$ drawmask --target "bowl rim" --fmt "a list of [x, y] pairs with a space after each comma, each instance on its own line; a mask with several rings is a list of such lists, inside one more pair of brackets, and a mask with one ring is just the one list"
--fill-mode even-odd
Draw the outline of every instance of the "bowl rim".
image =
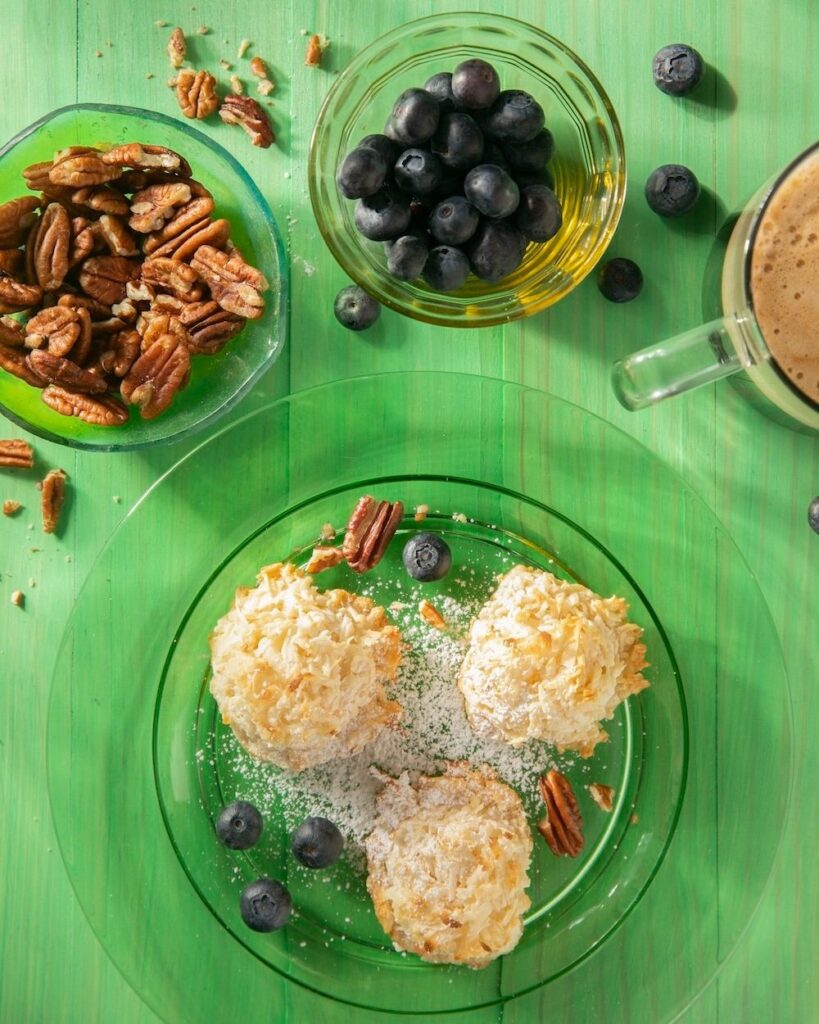
[[145, 449], [176, 443], [205, 429], [232, 409], [250, 390], [279, 357], [287, 342], [289, 330], [289, 267], [283, 238], [269, 204], [247, 170], [226, 148], [193, 126], [159, 111], [126, 105], [91, 102], [77, 102], [56, 108], [43, 115], [19, 131], [0, 147], [0, 161], [20, 143], [38, 131], [41, 127], [60, 116], [76, 112], [96, 112], [144, 118], [180, 130], [208, 148], [237, 174], [249, 191], [273, 240], [278, 262], [278, 284], [279, 298], [276, 326], [280, 341], [274, 351], [255, 368], [231, 397], [207, 415], [189, 425], [163, 437], [144, 440], [106, 442], [67, 437], [31, 423], [0, 401], [0, 412], [12, 422], [38, 437], [80, 451], [109, 453]]

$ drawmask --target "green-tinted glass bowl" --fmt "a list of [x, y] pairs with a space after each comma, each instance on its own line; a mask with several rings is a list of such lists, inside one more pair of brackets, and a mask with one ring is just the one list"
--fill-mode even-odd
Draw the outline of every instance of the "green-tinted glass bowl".
[[282, 240], [271, 210], [250, 176], [229, 152], [186, 123], [152, 111], [111, 105], [79, 104], [57, 109], [23, 130], [0, 150], [0, 203], [27, 192], [22, 172], [27, 165], [52, 158], [57, 149], [76, 144], [114, 145], [129, 141], [163, 145], [180, 152], [190, 162], [194, 176], [213, 194], [216, 214], [229, 220], [232, 238], [248, 260], [264, 273], [269, 283], [264, 316], [251, 322], [218, 355], [194, 358], [189, 386], [178, 394], [167, 410], [154, 420], [142, 420], [134, 407], [129, 422], [121, 427], [101, 428], [59, 414], [42, 403], [40, 392], [0, 369], [0, 411], [36, 435], [77, 448], [106, 451], [135, 449], [178, 440], [213, 423], [236, 403], [276, 359], [286, 341], [287, 267]]
[[[311, 139], [308, 172], [311, 199], [318, 226], [332, 253], [347, 274], [381, 302], [399, 312], [424, 322], [461, 327], [477, 327], [501, 323], [539, 312], [568, 294], [595, 266], [609, 244], [620, 217], [627, 187], [623, 141], [616, 115], [602, 87], [588, 67], [560, 41], [532, 26], [503, 16], [481, 12], [451, 12], [418, 20], [390, 31], [363, 49], [336, 80], [321, 108]], [[447, 294], [434, 291], [421, 280], [407, 284], [389, 275], [382, 244], [368, 241], [355, 230], [354, 203], [344, 198], [336, 187], [335, 176], [344, 157], [364, 135], [382, 131], [395, 99], [405, 88], [421, 86], [434, 73], [453, 69], [461, 60], [478, 56], [491, 62], [498, 71], [503, 89], [517, 88], [530, 92], [544, 107], [547, 125], [555, 137], [555, 155], [550, 164], [565, 218], [562, 228], [551, 242], [529, 246], [521, 267], [495, 285], [470, 276], [462, 289]]]

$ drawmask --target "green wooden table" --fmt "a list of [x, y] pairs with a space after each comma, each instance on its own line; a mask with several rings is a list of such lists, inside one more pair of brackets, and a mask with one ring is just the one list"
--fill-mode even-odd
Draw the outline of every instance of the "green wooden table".
[[[793, 809], [774, 876], [758, 912], [732, 959], [684, 1017], [686, 1021], [810, 1022], [819, 1019], [819, 979], [815, 967], [819, 936], [819, 885], [814, 867], [814, 840], [819, 824], [815, 787], [819, 758], [815, 742], [819, 540], [806, 526], [806, 505], [819, 488], [819, 447], [815, 438], [784, 429], [752, 409], [739, 387], [714, 386], [636, 416], [619, 408], [607, 383], [610, 362], [637, 347], [701, 321], [716, 233], [755, 187], [817, 136], [819, 8], [800, 0], [765, 4], [706, 0], [650, 5], [632, 0], [588, 0], [546, 5], [530, 0], [433, 2], [218, 4], [152, 0], [129, 6], [103, 0], [51, 3], [33, 0], [5, 11], [0, 134], [4, 139], [49, 110], [78, 100], [117, 102], [177, 113], [164, 49], [169, 29], [155, 27], [158, 20], [181, 25], [190, 35], [193, 61], [215, 68], [221, 56], [233, 60], [242, 37], [269, 62], [278, 83], [273, 110], [283, 145], [258, 152], [220, 123], [203, 126], [244, 160], [279, 219], [292, 260], [291, 343], [272, 371], [233, 415], [248, 411], [274, 397], [340, 377], [408, 368], [468, 371], [539, 386], [609, 419], [641, 440], [679, 472], [716, 512], [757, 574], [781, 636], [793, 692], [796, 770]], [[386, 314], [368, 336], [353, 337], [334, 324], [330, 299], [345, 280], [318, 237], [307, 196], [305, 163], [311, 125], [333, 76], [365, 42], [403, 21], [448, 9], [496, 10], [531, 21], [567, 42], [595, 70], [620, 115], [628, 153], [631, 190], [611, 254], [636, 257], [647, 274], [641, 299], [620, 309], [604, 302], [590, 279], [549, 313], [499, 329], [443, 332]], [[157, 1019], [121, 978], [87, 924], [63, 869], [49, 815], [45, 765], [45, 724], [50, 676], [61, 633], [83, 579], [103, 543], [148, 485], [187, 451], [185, 444], [127, 456], [84, 455], [37, 441], [41, 462], [65, 467], [73, 483], [68, 528], [61, 538], [41, 537], [33, 483], [0, 471], [1, 498], [17, 497], [28, 506], [20, 516], [0, 522], [0, 792], [4, 821], [0, 839], [0, 1022], [90, 1022], [147, 1023]], [[710, 193], [695, 220], [677, 228], [654, 218], [641, 199], [642, 183], [653, 166], [676, 160], [692, 166]], [[680, 40], [695, 44], [716, 69], [695, 101], [674, 102], [651, 85], [650, 58], [659, 45]], [[332, 41], [326, 70], [304, 68], [304, 30], [324, 32]], [[272, 1021], [303, 1021], [298, 992], [271, 991]], [[499, 1021], [548, 1019], [548, 1002], [531, 1001], [496, 1014]], [[747, 781], [759, 829], [765, 829], [765, 766], [761, 757], [758, 777]], [[27, 592], [24, 610], [8, 603], [14, 589]], [[2, 436], [23, 436], [9, 424]]]

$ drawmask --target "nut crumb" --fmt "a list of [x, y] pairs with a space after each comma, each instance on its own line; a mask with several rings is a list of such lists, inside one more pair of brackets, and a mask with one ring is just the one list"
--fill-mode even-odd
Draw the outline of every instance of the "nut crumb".
[[444, 631], [448, 629], [447, 623], [439, 611], [427, 599], [423, 599], [419, 605], [419, 613], [422, 619], [434, 628]]
[[146, 75], [146, 79], [152, 79], [156, 76], [152, 73], [147, 73]]
[[335, 529], [331, 523], [327, 522], [322, 525], [320, 536], [323, 541], [331, 541], [335, 539], [336, 533]]
[[159, 19], [154, 22], [155, 26], [159, 28], [167, 27], [169, 23], [163, 19]]
[[95, 50], [95, 58], [99, 58], [103, 57], [103, 52], [99, 50]]
[[467, 516], [463, 513], [453, 513], [452, 517], [451, 517], [453, 521], [463, 524], [466, 524], [468, 521]]
[[186, 54], [186, 42], [184, 34], [181, 28], [177, 26], [172, 32], [167, 45], [167, 51], [171, 65], [177, 69], [181, 68]]
[[426, 519], [429, 512], [429, 505], [425, 504], [421, 504], [416, 507], [414, 518], [414, 521], [419, 523], [424, 521]]
[[122, 500], [121, 496], [118, 495], [114, 495], [112, 501], [116, 504], [121, 504]]
[[589, 794], [600, 809], [609, 814], [612, 810], [615, 790], [608, 785], [596, 783], [593, 783], [587, 786]]
[[238, 58], [241, 59], [243, 58], [252, 44], [249, 39], [242, 39], [239, 45], [238, 52]]
[[175, 89], [177, 85], [177, 77], [172, 77], [167, 80], [167, 86], [172, 89]]
[[250, 60], [250, 68], [251, 72], [255, 77], [262, 78], [269, 78], [267, 67], [265, 62], [261, 56], [257, 55]]
[[196, 33], [200, 35], [206, 35], [210, 33], [210, 28], [203, 24], [197, 28]]
[[11, 594], [10, 601], [11, 604], [17, 607], [23, 607], [25, 600], [25, 596], [22, 591], [16, 590]]
[[226, 59], [223, 58], [219, 60], [219, 65], [223, 70], [227, 71], [232, 69], [232, 63]]
[[399, 601], [394, 601], [388, 606], [390, 611], [397, 612], [403, 610], [410, 606], [405, 602]]
[[630, 821], [632, 825], [636, 825], [639, 821], [639, 817], [636, 813], [631, 815]]
[[275, 89], [275, 83], [266, 78], [261, 80], [260, 80], [257, 86], [257, 90], [261, 95], [266, 96], [270, 95]]
[[33, 577], [28, 579], [28, 586], [32, 589], [36, 587], [36, 581]]
[[311, 557], [305, 567], [306, 572], [312, 574], [317, 574], [327, 569], [335, 567], [344, 561], [344, 555], [341, 548], [333, 547], [324, 547], [318, 546], [313, 549]]
[[308, 29], [307, 28], [304, 28], [300, 29], [300, 35], [302, 36], [306, 36], [310, 34]]
[[237, 74], [235, 74], [230, 77], [230, 87], [232, 92], [236, 95], [244, 95], [244, 84]]
[[15, 500], [8, 499], [3, 502], [2, 511], [5, 516], [11, 517], [17, 514], [23, 507], [21, 503]]
[[320, 67], [322, 63], [323, 55], [325, 51], [329, 46], [329, 41], [324, 37], [318, 34], [315, 34], [310, 37], [305, 58], [305, 65], [309, 67]]

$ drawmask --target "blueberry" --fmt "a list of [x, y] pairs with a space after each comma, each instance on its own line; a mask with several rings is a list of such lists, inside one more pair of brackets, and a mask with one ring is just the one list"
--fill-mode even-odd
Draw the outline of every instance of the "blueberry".
[[414, 146], [425, 141], [431, 137], [437, 128], [440, 114], [440, 108], [434, 96], [422, 89], [407, 89], [398, 97], [384, 132], [391, 139], [406, 146]]
[[276, 930], [284, 926], [290, 918], [292, 910], [292, 902], [289, 892], [280, 882], [267, 878], [261, 878], [248, 884], [241, 893], [240, 902], [240, 912], [245, 923], [252, 929], [259, 932], [268, 932]]
[[498, 97], [500, 92], [500, 81], [496, 71], [492, 65], [477, 57], [463, 62], [456, 67], [451, 80], [451, 89], [456, 103], [463, 108], [481, 109], [490, 107]]
[[327, 867], [334, 863], [340, 856], [344, 846], [344, 839], [338, 828], [330, 821], [323, 817], [309, 817], [302, 822], [293, 834], [291, 841], [291, 849], [297, 860], [304, 866], [315, 869]]
[[467, 248], [471, 269], [479, 278], [492, 282], [498, 281], [509, 274], [521, 264], [526, 247], [526, 239], [516, 227], [508, 220], [494, 221], [488, 220], [481, 223]]
[[542, 171], [554, 153], [554, 139], [549, 129], [544, 129], [527, 142], [519, 142], [508, 141], [503, 144], [502, 150], [512, 172], [535, 173]]
[[525, 142], [534, 138], [544, 127], [545, 117], [542, 108], [530, 94], [517, 90], [504, 90], [499, 96], [489, 111], [484, 123], [487, 134], [504, 142]]
[[562, 226], [562, 211], [560, 203], [552, 190], [544, 185], [529, 185], [520, 191], [520, 202], [514, 216], [515, 224], [530, 241], [544, 242], [552, 238]]
[[412, 578], [421, 582], [430, 582], [442, 579], [450, 571], [452, 560], [450, 548], [439, 536], [426, 532], [417, 534], [410, 539], [403, 548], [402, 557], [405, 568]]
[[624, 258], [615, 258], [606, 262], [599, 271], [598, 278], [598, 288], [605, 298], [613, 302], [622, 303], [631, 301], [637, 297], [642, 289], [643, 283], [643, 275], [638, 265], [630, 259]]
[[695, 49], [685, 44], [671, 44], [660, 49], [655, 55], [652, 62], [653, 80], [658, 89], [669, 95], [678, 96], [688, 94], [701, 82], [704, 71], [704, 64], [701, 54]]
[[457, 195], [463, 195], [463, 188], [464, 178], [463, 173], [452, 171], [444, 176], [430, 197], [435, 203]]
[[381, 309], [380, 303], [358, 286], [354, 285], [349, 285], [339, 291], [334, 301], [334, 313], [339, 323], [346, 328], [355, 331], [361, 331], [367, 329], [378, 319]]
[[469, 274], [470, 267], [468, 259], [460, 249], [444, 245], [440, 245], [430, 251], [422, 276], [433, 289], [444, 292], [455, 290], [461, 287]]
[[485, 216], [493, 218], [502, 218], [510, 215], [516, 210], [520, 197], [519, 188], [509, 174], [500, 167], [490, 164], [480, 164], [471, 169], [464, 180], [464, 192], [468, 200]]
[[457, 246], [467, 241], [474, 234], [479, 222], [479, 215], [477, 211], [467, 199], [462, 196], [453, 196], [436, 205], [429, 219], [429, 229], [432, 235], [439, 241], [446, 244]]
[[485, 141], [481, 162], [498, 166], [511, 173], [511, 168], [502, 148], [497, 143], [490, 141]]
[[452, 91], [452, 74], [448, 72], [440, 72], [430, 77], [424, 85], [424, 89], [436, 98], [439, 104], [442, 113], [446, 111], [450, 111], [454, 108], [455, 102]]
[[438, 127], [432, 139], [431, 149], [446, 167], [464, 170], [470, 168], [481, 159], [484, 141], [483, 136], [475, 121], [470, 115], [458, 112], [442, 114]]
[[398, 158], [394, 167], [394, 178], [397, 185], [405, 191], [418, 196], [425, 196], [434, 191], [443, 174], [443, 167], [437, 156], [425, 150], [417, 148], [412, 148], [404, 151]]
[[695, 205], [700, 193], [700, 187], [697, 179], [693, 172], [683, 165], [669, 164], [658, 167], [650, 174], [645, 186], [645, 196], [650, 208], [661, 216], [673, 217], [685, 214]]
[[549, 168], [545, 167], [537, 172], [528, 172], [512, 171], [512, 176], [521, 190], [530, 185], [545, 185], [554, 191], [554, 178]]
[[399, 154], [400, 150], [397, 144], [385, 135], [381, 134], [370, 134], [361, 140], [356, 148], [366, 148], [373, 149], [380, 153], [386, 163], [388, 168], [393, 166]]
[[350, 152], [344, 159], [336, 179], [338, 187], [344, 196], [351, 199], [372, 195], [383, 186], [387, 172], [387, 165], [383, 157], [377, 150], [366, 147], [359, 147]]
[[396, 238], [405, 233], [410, 220], [409, 198], [404, 194], [393, 189], [385, 188], [373, 195], [359, 199], [356, 205], [354, 219], [358, 230], [366, 237], [375, 241], [383, 241]]
[[389, 273], [400, 280], [410, 281], [420, 277], [428, 256], [428, 247], [422, 239], [414, 236], [403, 236], [392, 243], [385, 243], [390, 246], [388, 254], [387, 265]]
[[810, 503], [808, 513], [808, 519], [811, 529], [818, 533], [819, 533], [819, 496], [815, 496]]
[[223, 808], [218, 817], [215, 826], [216, 832], [219, 839], [224, 845], [232, 849], [247, 849], [255, 845], [261, 834], [263, 827], [263, 819], [258, 810], [250, 803], [239, 800], [231, 803]]

